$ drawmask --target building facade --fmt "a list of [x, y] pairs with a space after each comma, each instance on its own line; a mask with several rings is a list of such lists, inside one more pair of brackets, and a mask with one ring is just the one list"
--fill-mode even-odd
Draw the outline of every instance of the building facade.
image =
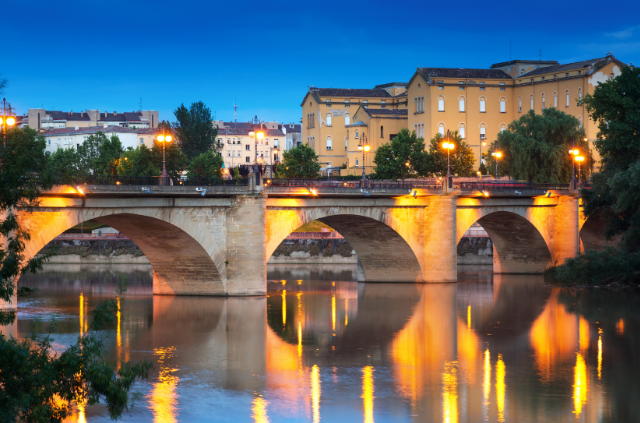
[[[139, 133], [141, 130], [130, 128], [125, 128], [118, 126], [106, 126], [108, 127], [60, 128], [51, 129], [41, 132], [40, 135], [44, 137], [46, 144], [46, 151], [53, 153], [59, 149], [79, 148], [89, 136], [94, 135], [98, 132], [102, 132], [109, 138], [113, 135], [117, 135], [125, 149], [129, 147], [136, 148], [141, 144], [146, 144]], [[153, 147], [152, 141], [149, 147]]]
[[[226, 170], [239, 165], [250, 165], [256, 163], [256, 156], [259, 163], [270, 165], [275, 164], [282, 155], [279, 150], [284, 143], [285, 134], [278, 129], [269, 129], [265, 127], [256, 129], [250, 128], [236, 129], [226, 128], [218, 128], [217, 140], [218, 144], [218, 152], [223, 158]], [[258, 140], [248, 134], [252, 131], [261, 131], [265, 134], [263, 140]]]
[[114, 126], [137, 129], [153, 128], [157, 128], [159, 120], [159, 112], [150, 110], [134, 112], [127, 112], [119, 113], [115, 110], [113, 113], [101, 112], [98, 110], [84, 110], [80, 112], [74, 112], [52, 111], [41, 108], [37, 109], [28, 109], [28, 113], [19, 119], [19, 126], [23, 128], [27, 126], [40, 132], [52, 129], [73, 128], [77, 127], [81, 128], [94, 127], [109, 127]]
[[339, 89], [310, 87], [301, 104], [303, 116], [302, 129], [302, 140], [315, 150], [323, 169], [343, 166], [355, 166], [355, 161], [350, 161], [348, 152], [351, 147], [345, 148], [348, 143], [348, 134], [349, 126], [356, 122], [354, 118], [355, 112], [361, 108], [397, 110], [407, 108], [406, 83], [392, 83], [377, 86], [372, 89]]

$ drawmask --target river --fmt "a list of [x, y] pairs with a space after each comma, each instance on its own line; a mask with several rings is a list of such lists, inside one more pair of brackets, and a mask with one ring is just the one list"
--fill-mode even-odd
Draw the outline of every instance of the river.
[[[121, 297], [116, 328], [99, 332], [110, 359], [135, 360], [147, 358], [156, 363], [149, 379], [136, 384], [140, 397], [122, 420], [128, 422], [346, 422], [627, 422], [640, 421], [640, 291], [599, 289], [575, 290], [545, 287], [541, 275], [493, 275], [490, 267], [461, 267], [458, 284], [357, 284], [355, 266], [276, 265], [268, 267], [268, 297], [232, 298], [151, 296], [151, 267], [147, 265], [79, 266], [49, 264], [40, 274], [24, 276], [19, 283], [41, 289], [32, 298], [19, 301], [17, 323], [2, 330], [18, 337], [47, 333], [52, 314], [55, 318], [54, 348], [60, 352], [88, 328], [93, 307], [103, 299], [113, 298], [122, 274], [129, 282], [129, 291]], [[69, 422], [109, 422], [104, 406], [76, 407]]]

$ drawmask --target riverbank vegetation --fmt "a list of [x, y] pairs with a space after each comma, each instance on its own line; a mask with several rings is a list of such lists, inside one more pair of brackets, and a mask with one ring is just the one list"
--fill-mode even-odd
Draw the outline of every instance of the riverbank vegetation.
[[608, 239], [621, 238], [617, 246], [603, 251], [588, 251], [573, 259], [569, 259], [562, 265], [550, 268], [546, 273], [548, 280], [567, 285], [579, 285], [640, 284], [640, 136], [640, 68], [625, 67], [620, 74], [595, 88], [594, 94], [585, 96], [583, 101], [587, 110], [597, 123], [599, 130], [595, 146], [602, 159], [602, 166], [599, 172], [592, 175], [591, 189], [581, 189], [585, 217], [602, 216], [607, 222], [605, 234]]

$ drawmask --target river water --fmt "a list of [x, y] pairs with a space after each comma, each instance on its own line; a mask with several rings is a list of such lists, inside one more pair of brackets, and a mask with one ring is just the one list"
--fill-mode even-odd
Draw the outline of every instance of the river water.
[[[232, 298], [151, 296], [151, 272], [148, 266], [91, 266], [48, 265], [40, 274], [24, 276], [19, 284], [41, 288], [32, 298], [19, 302], [18, 322], [2, 331], [19, 337], [47, 333], [51, 316], [55, 315], [54, 347], [60, 352], [86, 330], [95, 304], [113, 296], [122, 274], [129, 282], [129, 290], [121, 299], [117, 327], [99, 333], [110, 359], [135, 360], [147, 358], [156, 363], [150, 378], [135, 386], [140, 395], [132, 410], [123, 415], [123, 422], [278, 422], [282, 421], [337, 422], [631, 422], [640, 421], [640, 292], [635, 290], [573, 290], [545, 287], [541, 276], [493, 275], [489, 266], [460, 269], [458, 284], [357, 284], [355, 266], [269, 266], [268, 297]], [[70, 422], [109, 422], [104, 406], [76, 407]]]

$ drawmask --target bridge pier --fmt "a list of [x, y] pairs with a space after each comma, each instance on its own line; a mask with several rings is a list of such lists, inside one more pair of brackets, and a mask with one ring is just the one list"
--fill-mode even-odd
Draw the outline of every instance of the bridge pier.
[[555, 210], [554, 251], [553, 258], [554, 264], [558, 265], [563, 264], [566, 259], [574, 257], [580, 252], [579, 225], [579, 199], [575, 196], [561, 196]]
[[424, 282], [436, 283], [457, 281], [457, 239], [456, 235], [457, 205], [457, 196], [432, 196], [429, 200], [429, 205], [425, 210], [424, 229], [424, 265], [423, 272]]

